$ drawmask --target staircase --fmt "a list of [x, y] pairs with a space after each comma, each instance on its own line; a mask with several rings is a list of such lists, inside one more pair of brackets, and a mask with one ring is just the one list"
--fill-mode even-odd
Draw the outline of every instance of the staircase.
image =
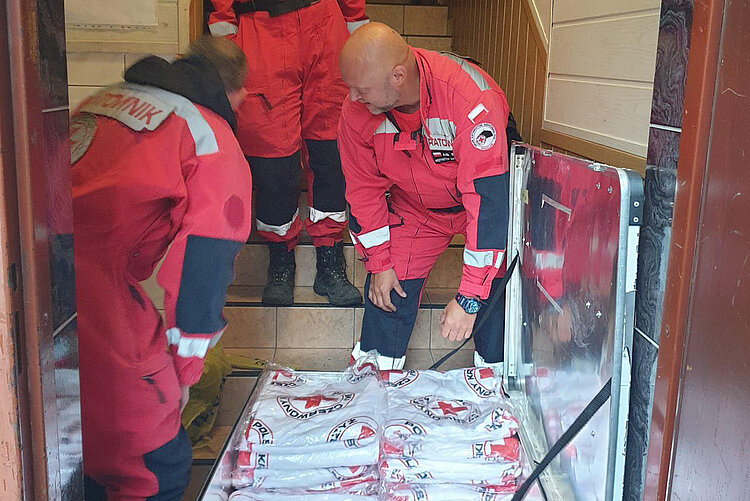
[[[315, 274], [315, 250], [308, 235], [304, 232], [296, 251], [295, 303], [289, 307], [268, 307], [261, 303], [262, 288], [265, 284], [268, 262], [268, 249], [254, 232], [249, 242], [242, 250], [235, 265], [236, 277], [229, 289], [224, 313], [229, 325], [221, 340], [226, 353], [271, 360], [301, 370], [341, 370], [347, 365], [352, 347], [359, 336], [364, 309], [333, 307], [322, 297], [315, 294], [312, 287]], [[457, 237], [439, 260], [427, 282], [422, 302], [407, 353], [406, 368], [426, 368], [457, 345], [439, 336], [439, 319], [442, 309], [455, 293], [461, 275], [463, 237]], [[380, 0], [366, 5], [369, 19], [388, 24], [404, 36], [410, 45], [435, 50], [451, 50], [451, 40], [447, 5], [412, 5], [412, 0]], [[218, 417], [208, 446], [195, 450], [191, 484], [182, 500], [194, 501], [257, 379], [257, 370], [232, 373], [226, 381], [220, 400]], [[366, 273], [347, 234], [344, 243], [344, 252], [348, 266], [347, 273], [351, 281], [362, 291]], [[463, 350], [443, 365], [445, 369], [472, 365], [474, 345], [470, 342]], [[142, 284], [160, 308], [163, 303], [163, 294], [153, 277]], [[307, 217], [306, 192], [300, 198], [300, 217]], [[431, 3], [447, 3], [440, 0]]]

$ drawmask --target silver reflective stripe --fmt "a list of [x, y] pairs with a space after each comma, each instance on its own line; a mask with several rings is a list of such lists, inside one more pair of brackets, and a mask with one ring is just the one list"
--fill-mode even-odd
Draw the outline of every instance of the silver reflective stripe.
[[397, 127], [386, 118], [384, 118], [383, 122], [379, 125], [377, 129], [375, 130], [374, 135], [379, 134], [398, 133], [399, 131]]
[[370, 19], [364, 19], [366, 20], [348, 22], [346, 23], [347, 27], [348, 30], [350, 34], [352, 33], [358, 28], [364, 25], [365, 24], [369, 23]]
[[209, 30], [212, 36], [218, 37], [237, 34], [238, 28], [235, 24], [228, 22], [217, 22], [209, 25]]
[[390, 232], [388, 226], [385, 226], [376, 230], [362, 234], [356, 236], [357, 240], [361, 243], [363, 247], [367, 248], [371, 248], [384, 243], [390, 240]]
[[196, 357], [201, 358], [205, 357], [207, 351], [212, 344], [214, 338], [198, 338], [188, 337], [181, 333], [179, 328], [174, 327], [167, 330], [166, 333], [169, 345], [177, 345], [177, 355], [184, 358]]
[[196, 156], [203, 156], [213, 154], [219, 151], [218, 145], [215, 134], [210, 126], [201, 113], [191, 101], [184, 97], [177, 94], [153, 87], [144, 86], [132, 84], [124, 84], [123, 87], [146, 92], [155, 96], [166, 103], [175, 107], [174, 112], [175, 114], [185, 120], [195, 144], [196, 152]]
[[346, 222], [346, 211], [330, 212], [319, 211], [313, 207], [309, 207], [309, 220], [313, 223], [320, 221], [327, 218], [337, 222]]
[[464, 264], [475, 267], [481, 268], [493, 265], [493, 251], [473, 251], [468, 249], [464, 249], [463, 258]]
[[434, 138], [439, 137], [448, 138], [452, 141], [456, 135], [456, 125], [450, 120], [438, 118], [427, 118], [425, 121], [430, 136]]
[[497, 268], [499, 269], [503, 262], [504, 254], [505, 254], [504, 251], [499, 251], [498, 254], [495, 264], [495, 268]]
[[[376, 350], [372, 350], [376, 357], [378, 368], [380, 370], [401, 370], [405, 363], [405, 356], [398, 358], [387, 357], [379, 354]], [[351, 356], [355, 361], [361, 358], [368, 356], [371, 352], [363, 352], [361, 349], [359, 340], [353, 349]]]
[[535, 251], [534, 256], [535, 266], [539, 269], [547, 270], [552, 269], [561, 269], [563, 266], [564, 259], [562, 254], [549, 251]]
[[440, 53], [444, 56], [456, 62], [461, 68], [465, 72], [469, 75], [481, 91], [489, 90], [490, 86], [481, 73], [467, 61], [453, 54], [447, 53]]
[[283, 237], [288, 232], [292, 225], [299, 215], [299, 208], [293, 216], [292, 220], [287, 223], [279, 226], [267, 224], [263, 222], [256, 218], [256, 222], [257, 230], [260, 231], [270, 232], [278, 235]]

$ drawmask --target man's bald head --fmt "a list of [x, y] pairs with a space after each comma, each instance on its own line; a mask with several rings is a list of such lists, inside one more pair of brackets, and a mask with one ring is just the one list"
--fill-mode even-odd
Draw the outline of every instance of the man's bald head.
[[414, 57], [407, 42], [396, 31], [382, 23], [371, 22], [355, 30], [343, 47], [339, 58], [340, 68], [343, 80], [350, 89], [350, 99], [364, 103], [375, 114], [406, 104], [403, 100], [405, 91], [412, 90], [414, 78], [418, 79]]

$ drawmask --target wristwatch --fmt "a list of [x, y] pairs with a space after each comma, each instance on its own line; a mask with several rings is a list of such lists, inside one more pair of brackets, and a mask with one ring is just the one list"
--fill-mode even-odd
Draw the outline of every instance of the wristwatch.
[[479, 300], [475, 298], [470, 298], [459, 293], [454, 297], [460, 307], [461, 306], [464, 311], [469, 314], [477, 314], [481, 306], [481, 304]]

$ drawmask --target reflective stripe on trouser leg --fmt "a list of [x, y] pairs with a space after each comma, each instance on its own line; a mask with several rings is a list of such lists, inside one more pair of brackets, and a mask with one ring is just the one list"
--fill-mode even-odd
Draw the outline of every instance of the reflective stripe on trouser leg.
[[346, 226], [345, 183], [338, 149], [336, 140], [305, 140], [308, 156], [308, 168], [307, 172], [308, 188], [309, 218], [306, 223], [306, 230], [313, 238], [313, 245], [318, 246], [330, 246], [343, 239], [343, 232]]
[[298, 206], [300, 189], [301, 173], [300, 153], [296, 152], [292, 156], [275, 158], [247, 157], [252, 173], [255, 192], [255, 212], [259, 233], [268, 240], [278, 242], [296, 241], [301, 231], [301, 226], [298, 215]]
[[[474, 340], [476, 351], [480, 358], [484, 366], [495, 364], [504, 360], [504, 337], [505, 315], [505, 296], [504, 295], [497, 302], [492, 309], [488, 311], [485, 307], [480, 308], [475, 324], [478, 324], [485, 316], [490, 315], [479, 330], [474, 333]], [[500, 281], [498, 278], [493, 281], [490, 298], [494, 296]], [[475, 365], [478, 360], [475, 356]]]
[[[378, 368], [379, 370], [401, 370], [404, 366], [406, 357], [404, 356], [398, 358], [386, 357], [381, 355], [375, 350]], [[360, 341], [358, 341], [353, 350], [351, 356], [352, 358], [351, 363], [355, 363], [359, 359], [366, 356], [368, 352], [362, 351]]]
[[374, 305], [369, 299], [369, 290], [371, 277], [369, 273], [365, 283], [365, 308], [361, 336], [359, 345], [362, 352], [376, 350], [380, 356], [398, 360], [405, 356], [410, 337], [415, 323], [418, 311], [422, 289], [426, 279], [424, 278], [401, 280], [401, 286], [408, 297], [402, 298], [395, 291], [391, 291], [391, 301], [396, 308], [396, 312], [387, 312]]

